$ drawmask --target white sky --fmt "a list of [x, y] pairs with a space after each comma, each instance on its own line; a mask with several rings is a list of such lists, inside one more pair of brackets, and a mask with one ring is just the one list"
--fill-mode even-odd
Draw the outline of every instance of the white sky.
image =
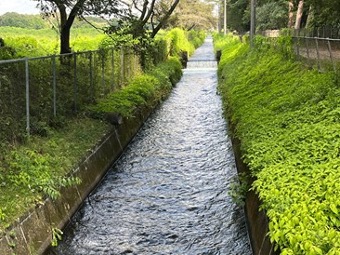
[[15, 12], [23, 14], [38, 14], [40, 9], [36, 8], [37, 1], [27, 0], [0, 0], [0, 15], [1, 15], [7, 12]]

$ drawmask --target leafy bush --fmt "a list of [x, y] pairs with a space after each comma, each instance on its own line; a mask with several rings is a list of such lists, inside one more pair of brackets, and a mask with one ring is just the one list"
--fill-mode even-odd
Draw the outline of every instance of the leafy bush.
[[105, 99], [101, 100], [95, 105], [89, 107], [92, 116], [104, 118], [108, 113], [113, 113], [118, 114], [124, 117], [132, 117], [138, 107], [139, 108], [144, 106], [153, 105], [155, 101], [159, 101], [171, 89], [171, 85], [176, 83], [180, 78], [182, 73], [180, 64], [178, 60], [179, 59], [171, 58], [167, 61], [162, 63], [147, 74], [142, 74], [132, 79], [128, 85], [117, 91], [109, 94]]
[[190, 55], [194, 52], [195, 48], [193, 44], [190, 43], [187, 36], [187, 32], [179, 28], [175, 28], [171, 30], [166, 34], [165, 38], [168, 42], [168, 51], [171, 56], [180, 56], [181, 52], [185, 51]]
[[[281, 254], [339, 254], [340, 246], [340, 203], [338, 198], [340, 194], [340, 160], [339, 156], [340, 140], [339, 130], [340, 110], [340, 91], [333, 73], [320, 73], [315, 70], [307, 70], [299, 63], [287, 58], [286, 54], [273, 49], [264, 39], [260, 38], [256, 41], [257, 49], [250, 52], [249, 47], [230, 39], [223, 39], [226, 44], [219, 67], [220, 89], [224, 99], [225, 112], [235, 127], [235, 134], [241, 141], [241, 148], [244, 159], [256, 180], [251, 187], [258, 193], [262, 203], [262, 209], [266, 211], [269, 218], [270, 239], [281, 250]], [[277, 49], [287, 48], [282, 43]]]
[[195, 48], [197, 48], [202, 45], [206, 37], [206, 33], [205, 31], [201, 31], [192, 30], [188, 31], [188, 38], [189, 42], [193, 44]]

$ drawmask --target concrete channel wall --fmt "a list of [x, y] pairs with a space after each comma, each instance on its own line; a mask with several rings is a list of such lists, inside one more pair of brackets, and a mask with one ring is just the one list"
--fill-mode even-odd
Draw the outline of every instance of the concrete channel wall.
[[[270, 238], [267, 234], [269, 230], [269, 223], [268, 218], [264, 210], [260, 211], [261, 202], [257, 194], [252, 190], [247, 192], [244, 210], [246, 215], [247, 227], [252, 249], [254, 255], [276, 255], [280, 254], [279, 250], [275, 251], [274, 248], [274, 244], [270, 242]], [[232, 144], [236, 162], [237, 170], [239, 174], [244, 173], [249, 174], [250, 171], [247, 165], [243, 162], [241, 153], [240, 148], [240, 141], [236, 138], [232, 138]], [[255, 180], [249, 180], [250, 184]]]
[[78, 168], [73, 171], [73, 175], [79, 177], [82, 181], [80, 185], [62, 189], [60, 198], [55, 201], [47, 198], [44, 203], [31, 210], [11, 226], [7, 234], [0, 239], [0, 255], [34, 255], [43, 254], [51, 243], [53, 228], [61, 229], [68, 223], [70, 218], [76, 211], [90, 192], [95, 188], [115, 160], [119, 157], [123, 150], [138, 131], [144, 122], [153, 110], [153, 108], [149, 108], [139, 111], [138, 116], [130, 119], [124, 119], [122, 124], [112, 129], [93, 150], [79, 165]]

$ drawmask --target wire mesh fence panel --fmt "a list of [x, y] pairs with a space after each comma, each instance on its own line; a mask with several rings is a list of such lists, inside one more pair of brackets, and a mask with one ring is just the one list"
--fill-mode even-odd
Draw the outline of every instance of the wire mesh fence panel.
[[26, 100], [28, 100], [26, 93], [26, 84], [25, 61], [19, 61], [21, 62], [7, 63], [1, 63], [0, 66], [0, 143], [7, 141], [15, 142], [15, 141], [23, 139], [26, 134]]
[[92, 61], [93, 53], [91, 52], [86, 52], [82, 53], [75, 53], [76, 57], [76, 68], [77, 90], [77, 98], [78, 108], [81, 110], [87, 105], [95, 101], [95, 84], [93, 78], [93, 59]]
[[78, 86], [76, 76], [75, 67], [76, 61], [75, 63], [75, 58], [71, 53], [66, 55], [58, 56], [56, 58], [56, 100], [57, 116], [68, 116], [72, 115], [76, 112], [77, 106], [77, 88]]
[[46, 58], [37, 58], [28, 60], [29, 70], [29, 93], [30, 101], [29, 108], [30, 120], [30, 124], [29, 122], [31, 133], [39, 134], [43, 136], [47, 135], [47, 128], [52, 118], [54, 118], [54, 96], [53, 71], [53, 62], [51, 57]]
[[328, 27], [318, 27], [314, 28], [305, 28], [297, 30], [293, 29], [291, 32], [291, 34], [295, 37], [312, 37], [325, 38], [340, 39], [340, 28]]
[[21, 59], [0, 61], [0, 143], [23, 139], [30, 134], [46, 135], [50, 127], [62, 125], [64, 118], [76, 115], [90, 104], [94, 103], [124, 85], [133, 77], [141, 71], [141, 67], [138, 56], [132, 50], [126, 49], [103, 49], [95, 51], [80, 52], [61, 55], [57, 55], [27, 59]]
[[338, 71], [339, 67], [340, 59], [340, 39], [321, 38], [315, 37], [293, 37], [293, 43], [294, 51], [297, 57], [305, 62], [310, 66], [316, 66], [320, 71], [324, 71], [329, 70]]

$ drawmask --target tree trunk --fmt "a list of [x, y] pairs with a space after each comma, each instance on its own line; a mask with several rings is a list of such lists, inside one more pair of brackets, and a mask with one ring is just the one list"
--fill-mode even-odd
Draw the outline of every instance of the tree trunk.
[[60, 54], [62, 54], [71, 53], [70, 40], [70, 36], [71, 28], [76, 17], [81, 8], [84, 4], [86, 0], [78, 0], [74, 6], [71, 10], [67, 18], [66, 5], [60, 2], [57, 3], [58, 8], [60, 13], [60, 27], [61, 25], [60, 32]]
[[288, 9], [289, 7], [288, 14], [288, 18], [289, 16], [288, 23], [288, 28], [293, 28], [294, 24], [294, 14], [293, 10], [294, 8], [294, 4], [293, 0], [289, 0], [289, 4]]
[[303, 13], [304, 0], [300, 0], [298, 6], [296, 17], [295, 27], [293, 27], [297, 30], [299, 30], [301, 26], [301, 21]]
[[179, 2], [179, 0], [175, 0], [171, 7], [168, 11], [163, 17], [160, 21], [158, 25], [154, 28], [151, 34], [151, 37], [154, 38], [159, 31], [164, 25], [178, 4]]
[[60, 37], [60, 54], [62, 54], [71, 53], [70, 42], [70, 27], [65, 25], [61, 28]]

